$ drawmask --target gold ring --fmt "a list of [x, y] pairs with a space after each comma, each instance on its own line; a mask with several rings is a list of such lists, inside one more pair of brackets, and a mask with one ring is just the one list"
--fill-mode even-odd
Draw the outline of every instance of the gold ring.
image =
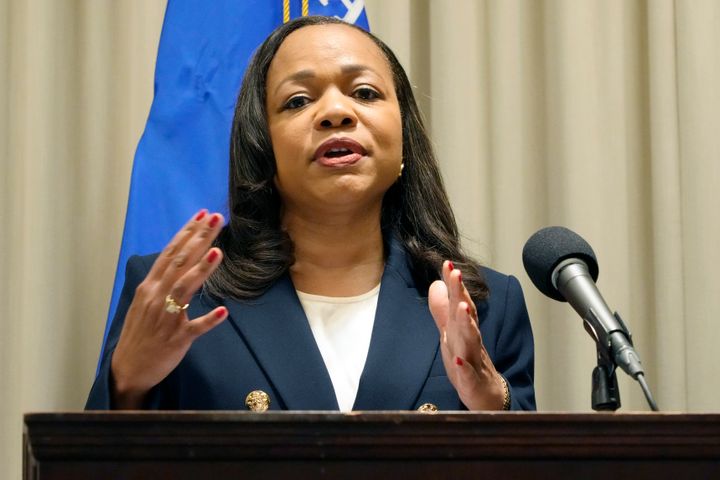
[[184, 306], [180, 306], [171, 295], [167, 295], [165, 299], [165, 311], [172, 314], [176, 314], [187, 309], [189, 306], [189, 304], [185, 304]]

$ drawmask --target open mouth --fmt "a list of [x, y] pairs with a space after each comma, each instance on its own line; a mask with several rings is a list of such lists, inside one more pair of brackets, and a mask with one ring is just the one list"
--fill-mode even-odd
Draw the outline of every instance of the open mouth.
[[339, 158], [353, 153], [352, 151], [346, 148], [334, 148], [329, 150], [325, 153], [325, 157], [330, 158]]
[[334, 167], [341, 167], [355, 164], [365, 156], [367, 152], [363, 146], [355, 140], [348, 138], [333, 138], [322, 143], [315, 153], [314, 160], [323, 166]]

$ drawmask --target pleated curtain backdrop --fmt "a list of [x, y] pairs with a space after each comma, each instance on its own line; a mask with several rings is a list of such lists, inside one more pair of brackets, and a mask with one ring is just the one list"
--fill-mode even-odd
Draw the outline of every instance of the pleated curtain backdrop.
[[165, 1], [123, 0], [0, 0], [0, 191], [0, 479], [20, 479], [23, 412], [82, 409], [95, 372], [121, 238], [133, 155], [148, 113], [152, 97], [154, 63], [165, 6]]
[[[393, 0], [366, 0], [371, 29], [397, 52], [409, 73], [428, 123], [467, 249], [488, 265], [519, 278], [525, 290], [536, 340], [536, 386], [539, 410], [590, 410], [590, 374], [594, 364], [595, 348], [572, 310], [537, 293], [522, 269], [521, 250], [528, 236], [545, 225], [565, 225], [589, 240], [600, 261], [599, 285], [611, 308], [617, 309], [629, 324], [660, 407], [665, 410], [718, 411], [720, 367], [713, 354], [720, 343], [720, 284], [714, 270], [720, 266], [720, 90], [720, 2], [713, 0]], [[20, 478], [22, 412], [45, 410], [80, 410], [94, 375], [121, 236], [132, 158], [151, 102], [154, 61], [165, 5], [164, 1], [0, 0], [0, 397], [0, 478]], [[647, 410], [641, 391], [621, 374], [622, 411]]]

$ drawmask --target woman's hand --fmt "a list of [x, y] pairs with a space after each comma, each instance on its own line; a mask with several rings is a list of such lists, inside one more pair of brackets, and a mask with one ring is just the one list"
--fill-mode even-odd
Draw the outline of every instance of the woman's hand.
[[119, 340], [112, 357], [111, 368], [113, 381], [112, 390], [114, 408], [140, 408], [147, 392], [167, 376], [182, 360], [194, 340], [222, 322], [227, 317], [227, 309], [221, 306], [203, 316], [189, 320], [183, 308], [173, 312], [172, 303], [165, 300], [169, 296], [181, 307], [187, 304], [193, 295], [216, 268], [222, 259], [222, 253], [218, 248], [208, 248], [223, 226], [223, 216], [217, 213], [211, 215], [203, 209], [179, 231], [158, 257], [144, 281], [138, 286], [126, 316]]
[[474, 303], [462, 282], [461, 270], [454, 268], [452, 262], [445, 261], [442, 268], [442, 280], [435, 281], [429, 288], [429, 307], [440, 333], [440, 345], [443, 362], [450, 381], [457, 391], [462, 402], [469, 410], [502, 410], [505, 397], [505, 388], [504, 381], [495, 368], [483, 344], [477, 321], [477, 313]]

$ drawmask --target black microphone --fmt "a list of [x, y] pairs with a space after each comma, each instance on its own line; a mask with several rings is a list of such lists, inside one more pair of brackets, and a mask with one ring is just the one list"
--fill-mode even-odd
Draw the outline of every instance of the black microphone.
[[532, 235], [523, 248], [523, 264], [534, 285], [547, 296], [559, 301], [567, 301], [583, 319], [586, 329], [599, 345], [607, 350], [614, 363], [635, 379], [645, 374], [639, 357], [633, 346], [629, 331], [618, 314], [613, 314], [600, 293], [595, 283], [599, 274], [598, 264], [594, 251], [584, 239], [567, 228], [556, 226], [542, 229]]

